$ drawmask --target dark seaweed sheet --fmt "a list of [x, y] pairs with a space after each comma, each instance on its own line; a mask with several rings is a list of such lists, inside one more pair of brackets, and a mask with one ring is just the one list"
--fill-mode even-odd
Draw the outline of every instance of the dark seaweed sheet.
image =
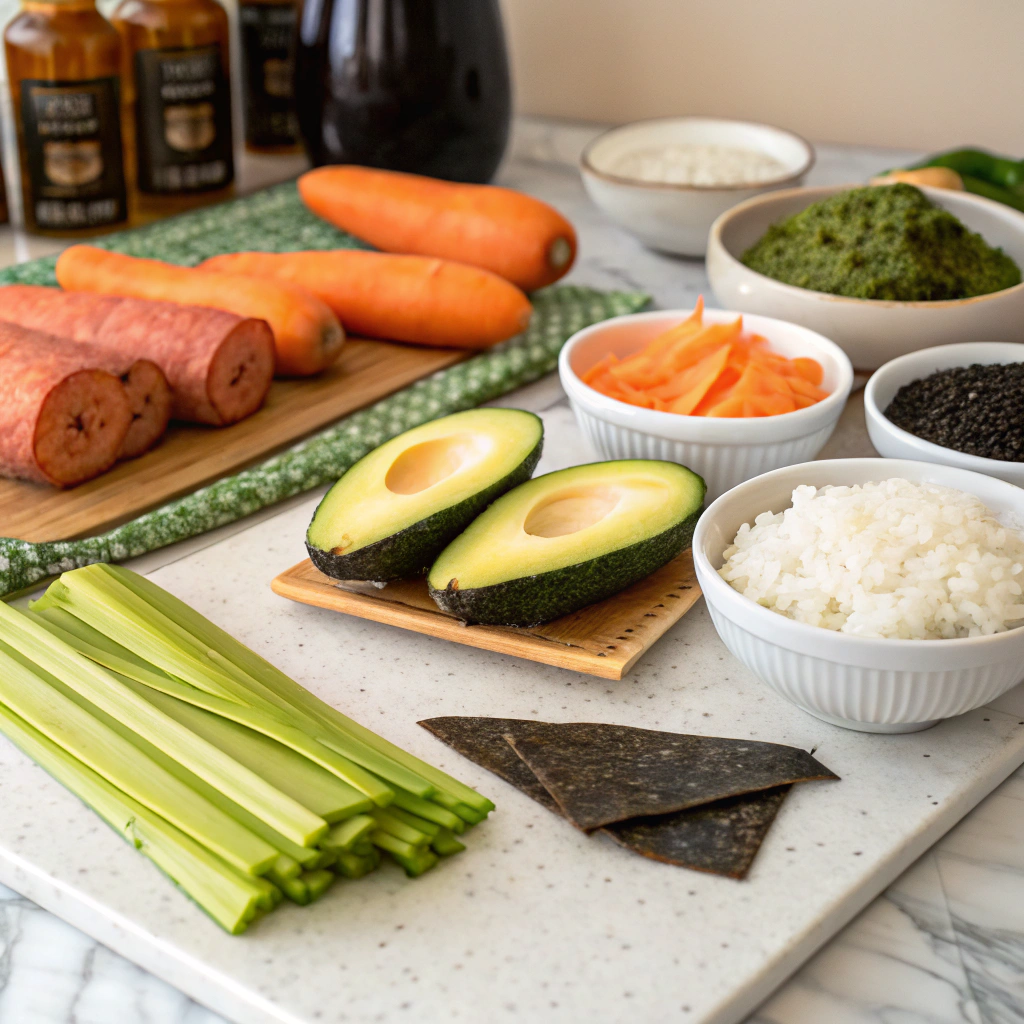
[[[744, 879], [769, 829], [791, 787], [789, 783], [731, 796], [675, 812], [637, 817], [605, 825], [597, 830], [634, 852], [659, 861], [737, 879]], [[512, 746], [536, 736], [540, 728], [555, 736], [567, 726], [524, 720], [452, 716], [425, 720], [418, 723], [458, 752], [481, 765], [555, 813], [564, 816], [562, 808]], [[838, 777], [802, 751], [797, 751], [810, 761], [805, 779], [833, 779]], [[727, 740], [719, 742], [740, 744], [745, 748], [776, 745]], [[706, 739], [675, 734], [654, 733], [657, 738]], [[577, 738], [582, 734], [579, 723], [569, 723]], [[596, 726], [603, 730], [629, 727]]]
[[585, 831], [634, 818], [665, 814], [795, 782], [837, 777], [801, 748], [763, 742], [663, 732], [624, 726], [595, 723], [535, 724], [531, 729], [521, 725], [505, 736], [572, 823]]

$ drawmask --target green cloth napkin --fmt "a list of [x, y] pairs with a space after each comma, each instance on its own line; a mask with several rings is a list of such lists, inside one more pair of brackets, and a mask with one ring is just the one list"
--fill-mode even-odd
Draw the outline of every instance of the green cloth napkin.
[[[554, 369], [562, 345], [575, 332], [592, 323], [643, 308], [649, 297], [637, 292], [604, 292], [579, 286], [555, 286], [532, 295], [535, 313], [528, 331], [473, 358], [417, 382], [254, 467], [225, 478], [96, 537], [69, 541], [35, 543], [0, 537], [0, 596], [22, 590], [44, 578], [91, 563], [132, 558], [237, 520], [267, 506], [336, 479], [359, 458], [388, 439], [423, 422], [481, 404], [531, 382]], [[360, 243], [310, 214], [300, 203], [293, 182], [220, 206], [212, 207], [138, 229], [104, 237], [93, 244], [132, 254], [192, 264], [220, 252], [258, 249], [275, 251], [359, 247]], [[55, 284], [53, 256], [0, 270], [0, 283]]]

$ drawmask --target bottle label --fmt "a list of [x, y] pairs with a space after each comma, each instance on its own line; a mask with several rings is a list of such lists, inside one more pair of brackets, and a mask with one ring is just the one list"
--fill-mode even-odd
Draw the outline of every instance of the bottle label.
[[71, 229], [111, 225], [126, 220], [127, 212], [120, 119], [119, 79], [115, 76], [90, 80], [64, 81], [25, 79], [21, 81], [21, 110], [32, 213], [37, 226], [50, 229]]
[[242, 45], [242, 74], [245, 91], [246, 141], [255, 146], [293, 146], [298, 138], [298, 126], [294, 103], [294, 37], [296, 22], [296, 6], [292, 3], [242, 3], [239, 11]]
[[141, 50], [135, 54], [137, 148], [138, 152], [138, 187], [143, 192], [164, 194], [202, 191], [224, 187], [234, 179], [229, 84], [223, 68], [219, 46], [212, 45], [203, 47]]

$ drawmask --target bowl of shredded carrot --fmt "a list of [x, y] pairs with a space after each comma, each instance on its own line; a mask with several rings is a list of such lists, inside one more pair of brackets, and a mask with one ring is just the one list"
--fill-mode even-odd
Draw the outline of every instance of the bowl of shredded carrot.
[[709, 501], [737, 484], [768, 471], [813, 459], [829, 439], [853, 386], [853, 369], [847, 356], [834, 342], [802, 326], [761, 316], [705, 309], [700, 299], [693, 311], [657, 311], [614, 318], [580, 331], [561, 350], [560, 378], [581, 429], [603, 459], [654, 458], [681, 463], [705, 478]]

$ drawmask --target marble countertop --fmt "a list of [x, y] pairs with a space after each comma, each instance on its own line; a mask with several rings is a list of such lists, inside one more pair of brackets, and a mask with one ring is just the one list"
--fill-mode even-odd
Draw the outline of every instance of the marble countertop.
[[[1004, 783], [813, 958], [750, 1018], [749, 1024], [1015, 1024], [1024, 1018], [1024, 769]], [[0, 1021], [4, 1024], [214, 1024], [222, 1019], [11, 891], [0, 887]], [[701, 262], [671, 259], [648, 252], [627, 235], [608, 225], [584, 197], [572, 162], [593, 128], [521, 122], [501, 182], [539, 194], [566, 212], [581, 232], [581, 259], [571, 279], [594, 286], [639, 288], [650, 292], [658, 306], [688, 306], [708, 287]], [[809, 183], [856, 181], [903, 158], [898, 152], [822, 146]], [[258, 521], [288, 515], [311, 499], [307, 494], [215, 532], [138, 559], [132, 566], [149, 573], [219, 544]], [[548, 378], [515, 395], [514, 404], [543, 413], [551, 437], [567, 447], [582, 444], [555, 378]], [[821, 457], [871, 455], [858, 392], [850, 402], [838, 431]], [[55, 247], [8, 230], [0, 238], [0, 259], [24, 259]]]

